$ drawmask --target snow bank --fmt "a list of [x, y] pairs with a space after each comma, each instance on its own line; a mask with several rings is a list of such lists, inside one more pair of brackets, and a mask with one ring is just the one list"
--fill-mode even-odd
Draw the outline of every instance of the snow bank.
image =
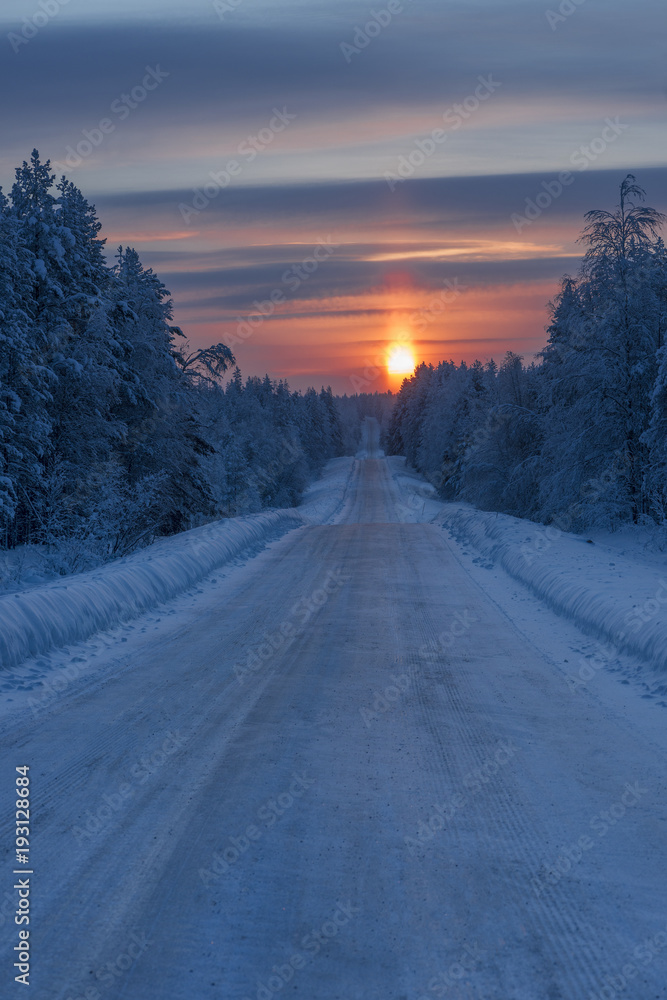
[[213, 523], [163, 540], [137, 553], [97, 569], [0, 599], [0, 666], [13, 666], [25, 659], [68, 644], [84, 640], [99, 631], [129, 620], [184, 592], [212, 572], [250, 548], [258, 546], [305, 522], [297, 509], [262, 513]]
[[567, 534], [559, 530], [501, 514], [481, 512], [467, 505], [446, 504], [439, 519], [457, 540], [469, 543], [484, 556], [503, 567], [513, 578], [528, 586], [533, 593], [558, 612], [570, 618], [587, 631], [663, 669], [667, 666], [667, 566], [653, 558], [644, 558], [639, 545], [634, 553], [628, 551], [628, 545], [621, 554], [616, 545], [603, 543], [598, 532], [595, 543], [589, 543], [586, 536]]
[[297, 508], [307, 522], [313, 524], [323, 524], [330, 523], [342, 510], [346, 500], [349, 483], [356, 469], [355, 460], [349, 457], [330, 460], [327, 464], [321, 476], [305, 491], [301, 505]]
[[128, 621], [184, 592], [236, 557], [256, 551], [268, 542], [296, 527], [330, 521], [342, 506], [354, 463], [352, 459], [338, 459], [328, 463], [321, 477], [306, 492], [303, 505], [298, 508], [274, 510], [216, 522], [159, 541], [141, 551], [98, 568], [0, 598], [0, 667], [13, 666], [30, 657], [89, 638], [95, 633]]

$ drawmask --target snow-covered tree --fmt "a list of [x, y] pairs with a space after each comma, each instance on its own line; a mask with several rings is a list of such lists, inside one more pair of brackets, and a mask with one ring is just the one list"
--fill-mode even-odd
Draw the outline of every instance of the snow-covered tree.
[[18, 170], [9, 200], [0, 191], [0, 528], [5, 546], [34, 542], [70, 547], [70, 569], [125, 552], [159, 534], [180, 530], [211, 518], [297, 502], [304, 487], [326, 459], [341, 452], [341, 429], [337, 407], [330, 390], [293, 393], [285, 383], [251, 377], [244, 383], [237, 369], [225, 390], [223, 380], [235, 360], [225, 343], [191, 348], [183, 331], [173, 324], [170, 293], [131, 247], [120, 247], [113, 267], [107, 264], [95, 209], [66, 177], [57, 182], [49, 164], [35, 152]]
[[21, 222], [9, 209], [7, 200], [0, 191], [0, 524], [5, 544], [15, 544], [30, 522], [30, 498], [42, 474], [41, 461], [48, 449], [50, 426], [47, 405], [53, 383], [51, 372], [42, 362], [45, 344], [36, 337], [29, 310], [33, 279], [33, 256], [25, 241]]
[[579, 274], [566, 277], [552, 306], [547, 342], [538, 364], [525, 368], [517, 355], [508, 354], [500, 367], [442, 363], [435, 370], [422, 365], [403, 385], [396, 401], [389, 440], [390, 447], [427, 475], [445, 497], [460, 496], [482, 506], [575, 528], [595, 523], [614, 525], [625, 521], [664, 520], [667, 491], [667, 363], [665, 341], [667, 318], [667, 255], [659, 233], [665, 217], [643, 204], [645, 194], [630, 174], [621, 183], [619, 203], [615, 211], [595, 210], [587, 213], [581, 239], [586, 247]]

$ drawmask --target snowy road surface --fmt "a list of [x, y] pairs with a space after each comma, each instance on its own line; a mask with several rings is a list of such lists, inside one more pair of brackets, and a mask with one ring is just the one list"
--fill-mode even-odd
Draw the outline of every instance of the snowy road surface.
[[[37, 716], [19, 710], [6, 719], [2, 758], [3, 802], [10, 802], [15, 766], [29, 764], [34, 805], [31, 892], [31, 990], [13, 982], [14, 921], [13, 812], [2, 808], [2, 997], [29, 996], [35, 1000], [273, 1000], [412, 1000], [440, 996], [470, 1000], [586, 1000], [592, 997], [667, 998], [667, 843], [665, 710], [616, 677], [599, 677], [572, 693], [553, 655], [562, 621], [549, 612], [531, 636], [510, 619], [439, 525], [410, 521], [388, 459], [359, 460], [338, 523], [298, 528], [179, 605], [103, 649], [94, 672], [74, 680]], [[571, 648], [575, 628], [563, 620], [562, 648]]]

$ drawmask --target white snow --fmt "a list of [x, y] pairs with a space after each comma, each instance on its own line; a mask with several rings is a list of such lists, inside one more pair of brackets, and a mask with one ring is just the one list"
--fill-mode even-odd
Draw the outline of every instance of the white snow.
[[[457, 540], [470, 545], [489, 562], [498, 565], [556, 612], [569, 618], [587, 632], [659, 668], [667, 667], [667, 567], [661, 554], [655, 552], [655, 540], [640, 529], [617, 535], [596, 530], [592, 544], [587, 538], [501, 514], [483, 512], [465, 504], [441, 504], [433, 487], [407, 466], [403, 457], [384, 459], [393, 481], [394, 508], [404, 523], [438, 522]], [[321, 478], [309, 487], [299, 508], [266, 512], [217, 522], [160, 541], [135, 554], [98, 568], [0, 598], [0, 663], [6, 668], [53, 649], [82, 641], [100, 631], [131, 620], [181, 594], [233, 559], [255, 553], [269, 541], [301, 525], [338, 522], [354, 499], [347, 489], [360, 461], [342, 457], [329, 462]]]
[[353, 459], [335, 459], [327, 468], [324, 474], [306, 493], [303, 505], [298, 508], [268, 511], [212, 523], [157, 542], [139, 552], [96, 569], [0, 598], [0, 666], [9, 667], [58, 647], [80, 642], [100, 631], [128, 621], [184, 592], [233, 559], [256, 552], [268, 542], [297, 527], [310, 523], [327, 523], [342, 506], [346, 486], [353, 464]]
[[[444, 507], [399, 458], [335, 463], [326, 470], [330, 488], [315, 484], [303, 509], [320, 520], [283, 533], [242, 565], [232, 564], [163, 607], [47, 659], [63, 666], [34, 713], [18, 690], [4, 719], [4, 770], [28, 762], [35, 792], [35, 886], [39, 907], [33, 935], [35, 1000], [79, 998], [96, 989], [103, 999], [266, 998], [271, 977], [302, 955], [282, 993], [320, 1000], [418, 1000], [440, 994], [501, 1000], [608, 997], [607, 983], [633, 964], [633, 981], [619, 996], [651, 1000], [665, 992], [665, 706], [610, 669], [572, 690], [565, 681], [579, 653], [596, 643], [495, 563], [447, 537], [442, 526], [459, 508]], [[567, 558], [553, 555], [561, 543], [599, 562], [598, 546], [572, 536], [554, 540], [540, 558], [567, 571]], [[540, 526], [502, 519], [501, 545], [523, 544]], [[0, 927], [11, 927], [16, 894], [0, 891]], [[466, 509], [470, 536], [492, 516]], [[4, 862], [11, 869], [10, 808], [6, 808]], [[183, 545], [183, 536], [153, 547], [154, 559]], [[131, 963], [123, 957], [136, 939], [150, 943]], [[104, 970], [119, 959], [113, 991], [105, 990]], [[234, 667], [257, 660], [242, 684]], [[353, 918], [334, 925], [331, 916], [344, 906]], [[311, 948], [314, 932], [326, 928], [322, 947]], [[30, 668], [25, 664], [3, 674], [8, 682]], [[9, 962], [13, 939], [6, 936], [3, 955]]]
[[598, 530], [589, 542], [590, 535], [576, 535], [502, 514], [483, 512], [464, 504], [448, 504], [443, 507], [442, 522], [455, 539], [469, 543], [483, 556], [500, 566], [557, 612], [570, 618], [586, 631], [648, 661], [659, 669], [667, 667], [667, 566], [658, 557], [630, 544], [627, 529], [622, 542]]
[[343, 506], [351, 478], [355, 470], [355, 462], [351, 457], [332, 459], [324, 469], [322, 476], [318, 479], [305, 491], [301, 504], [297, 509], [307, 522], [315, 524], [323, 524], [331, 522], [340, 512]]
[[93, 571], [76, 575], [52, 584], [4, 597], [0, 602], [0, 662], [3, 667], [15, 665], [24, 659], [70, 643], [81, 641], [97, 632], [133, 618], [183, 592], [210, 573], [246, 550], [303, 523], [297, 512], [289, 510], [282, 512], [271, 512], [207, 525], [161, 541], [142, 551]]

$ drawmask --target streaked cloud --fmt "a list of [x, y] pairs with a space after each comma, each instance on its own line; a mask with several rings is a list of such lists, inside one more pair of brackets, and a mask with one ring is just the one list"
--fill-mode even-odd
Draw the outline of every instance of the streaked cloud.
[[[430, 361], [446, 349], [466, 358], [517, 349], [536, 351], [544, 340], [545, 304], [582, 251], [575, 241], [587, 209], [614, 206], [621, 177], [631, 170], [648, 190], [650, 204], [667, 210], [667, 161], [664, 144], [667, 76], [664, 60], [665, 0], [586, 0], [554, 31], [548, 23], [546, 0], [405, 0], [402, 12], [347, 63], [341, 50], [382, 3], [367, 8], [352, 0], [242, 0], [221, 19], [211, 0], [96, 0], [95, 4], [69, 3], [15, 53], [7, 38], [32, 12], [25, 0], [5, 0], [0, 15], [5, 53], [0, 63], [0, 86], [6, 96], [0, 172], [5, 190], [11, 184], [13, 169], [35, 147], [62, 167], [98, 209], [111, 252], [119, 243], [136, 245], [146, 263], [155, 268], [174, 294], [177, 319], [197, 342], [222, 339], [265, 298], [327, 237], [339, 246], [301, 283], [236, 352], [245, 370], [326, 380], [328, 370], [340, 389], [351, 366], [423, 307], [444, 282], [456, 280], [468, 287], [415, 343]], [[510, 219], [564, 170], [574, 171], [574, 181], [529, 225], [517, 232]], [[595, 142], [608, 118], [623, 124], [618, 137], [579, 169], [572, 158]], [[239, 151], [267, 128], [277, 108], [295, 116], [251, 157]], [[161, 67], [164, 81], [138, 102], [130, 97], [149, 67]], [[486, 101], [472, 99], [481, 76], [500, 83]], [[228, 184], [210, 185], [232, 160], [241, 165]], [[89, 140], [105, 117], [115, 125], [98, 144]], [[385, 175], [397, 175], [404, 160], [413, 166], [391, 191]], [[71, 154], [82, 141], [94, 147], [73, 167]], [[429, 153], [428, 137], [438, 128], [445, 134]], [[130, 94], [126, 116], [111, 108]], [[184, 215], [182, 205], [205, 205]]]

